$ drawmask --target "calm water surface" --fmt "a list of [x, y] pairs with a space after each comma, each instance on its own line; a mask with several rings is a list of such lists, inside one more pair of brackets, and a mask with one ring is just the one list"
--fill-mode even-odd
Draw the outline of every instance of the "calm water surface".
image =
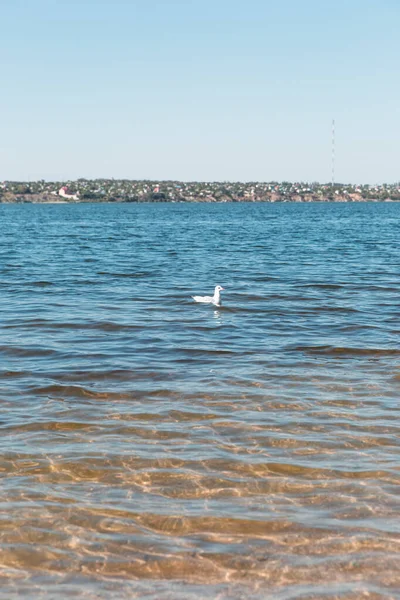
[[[317, 599], [400, 598], [400, 342], [399, 274], [400, 204], [152, 205], [0, 205], [0, 445], [0, 597], [117, 599]], [[192, 303], [190, 294], [209, 294], [217, 283], [226, 287], [222, 309]]]

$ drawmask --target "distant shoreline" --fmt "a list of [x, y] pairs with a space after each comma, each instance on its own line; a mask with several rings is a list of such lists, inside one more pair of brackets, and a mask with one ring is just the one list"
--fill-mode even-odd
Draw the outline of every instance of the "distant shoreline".
[[79, 179], [74, 181], [47, 182], [43, 180], [24, 182], [3, 181], [0, 185], [0, 203], [102, 203], [106, 202], [121, 203], [161, 202], [180, 203], [253, 203], [257, 202], [270, 203], [292, 202], [301, 203], [333, 202], [337, 203], [360, 202], [393, 202], [400, 201], [400, 183], [373, 185], [339, 184], [329, 183], [325, 184], [298, 182], [195, 182], [99, 179], [93, 180]]

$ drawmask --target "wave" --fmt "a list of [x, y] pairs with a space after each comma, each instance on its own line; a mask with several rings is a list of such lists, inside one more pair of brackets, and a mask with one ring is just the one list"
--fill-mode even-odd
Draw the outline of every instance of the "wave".
[[97, 271], [96, 274], [98, 275], [105, 276], [109, 276], [115, 278], [142, 278], [152, 276], [154, 276], [154, 272], [150, 271], [141, 271], [129, 273], [125, 273], [105, 271]]
[[294, 345], [292, 346], [287, 346], [287, 350], [295, 352], [302, 352], [308, 354], [315, 354], [331, 356], [344, 356], [355, 357], [372, 356], [370, 357], [400, 356], [400, 349], [390, 348], [373, 348], [351, 347], [338, 347], [327, 345], [316, 346], [300, 345]]
[[0, 354], [2, 353], [9, 356], [22, 357], [47, 357], [56, 356], [60, 353], [58, 351], [48, 348], [39, 347], [37, 346], [29, 348], [28, 347], [8, 345], [0, 345]]
[[51, 396], [53, 395], [74, 398], [89, 398], [101, 400], [119, 400], [132, 398], [132, 393], [124, 392], [104, 392], [96, 391], [92, 389], [77, 385], [68, 385], [52, 384], [47, 386], [31, 387], [29, 389], [30, 394]]

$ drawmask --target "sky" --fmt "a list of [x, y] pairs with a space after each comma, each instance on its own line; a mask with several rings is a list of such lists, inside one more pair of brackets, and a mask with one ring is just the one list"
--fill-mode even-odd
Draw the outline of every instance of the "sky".
[[330, 181], [332, 164], [332, 120], [335, 120], [335, 181], [346, 183], [392, 183], [400, 180], [399, 148], [400, 144], [400, 78], [398, 74], [400, 5], [399, 0], [67, 0], [0, 0], [0, 72], [2, 84], [0, 96], [0, 180], [64, 180], [82, 177], [198, 181]]

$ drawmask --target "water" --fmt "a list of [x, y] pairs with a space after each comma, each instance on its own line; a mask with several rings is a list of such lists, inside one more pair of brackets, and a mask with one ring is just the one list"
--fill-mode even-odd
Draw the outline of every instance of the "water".
[[[1, 442], [0, 461], [0, 597], [109, 599], [114, 598], [195, 599], [400, 598], [400, 458], [399, 425], [400, 367], [399, 326], [400, 204], [152, 205], [0, 205], [0, 361]], [[192, 303], [190, 294], [209, 294], [217, 283], [225, 286], [222, 309]]]

